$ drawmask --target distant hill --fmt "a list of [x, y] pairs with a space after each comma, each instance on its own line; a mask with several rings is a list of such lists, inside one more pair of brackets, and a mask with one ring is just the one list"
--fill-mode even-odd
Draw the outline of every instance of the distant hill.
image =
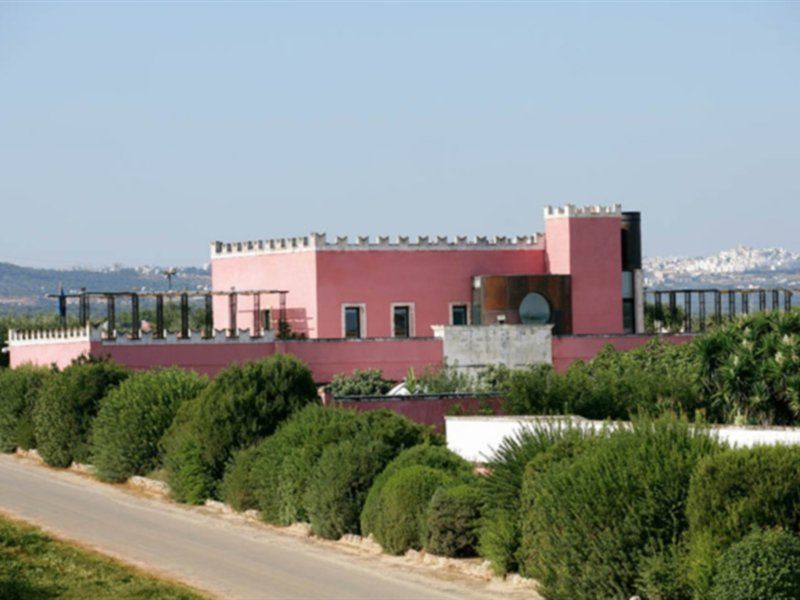
[[[53, 299], [47, 299], [45, 295], [58, 293], [61, 284], [67, 292], [77, 292], [83, 287], [90, 291], [164, 291], [168, 289], [168, 283], [162, 267], [113, 267], [102, 269], [41, 269], [25, 267], [0, 262], [0, 312], [7, 312], [13, 310], [34, 310], [53, 307]], [[210, 288], [210, 271], [204, 268], [188, 267], [178, 269], [172, 280], [172, 290], [204, 290]]]

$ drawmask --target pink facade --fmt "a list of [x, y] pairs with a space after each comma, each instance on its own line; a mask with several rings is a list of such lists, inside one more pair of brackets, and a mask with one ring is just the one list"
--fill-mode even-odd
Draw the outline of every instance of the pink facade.
[[[216, 292], [280, 289], [287, 291], [286, 318], [294, 332], [313, 338], [344, 338], [344, 311], [346, 306], [359, 307], [362, 325], [359, 338], [393, 337], [393, 306], [404, 305], [410, 309], [409, 337], [431, 337], [431, 325], [450, 324], [453, 304], [473, 306], [473, 279], [480, 276], [523, 276], [564, 275], [570, 277], [572, 334], [606, 334], [623, 332], [622, 301], [622, 214], [619, 207], [569, 207], [545, 211], [546, 234], [516, 238], [457, 238], [379, 239], [361, 238], [353, 242], [343, 237], [331, 242], [324, 235], [314, 234], [299, 238], [232, 243], [215, 242], [212, 246], [212, 288]], [[256, 317], [253, 296], [240, 295], [237, 300], [237, 327], [252, 328]], [[214, 324], [217, 329], [230, 328], [229, 309], [226, 296], [215, 296]], [[271, 308], [270, 319], [275, 327], [279, 299], [278, 295], [261, 295], [258, 301], [261, 309]]]

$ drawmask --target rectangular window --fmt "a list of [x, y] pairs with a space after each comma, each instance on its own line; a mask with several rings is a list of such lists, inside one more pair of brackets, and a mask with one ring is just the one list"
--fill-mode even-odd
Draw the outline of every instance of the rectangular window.
[[452, 325], [468, 325], [468, 309], [467, 305], [452, 305], [451, 311], [452, 311], [451, 317], [451, 321]]
[[393, 306], [393, 337], [410, 337], [410, 306]]
[[345, 338], [359, 338], [362, 336], [361, 327], [361, 308], [356, 306], [349, 306], [344, 308], [344, 330]]
[[271, 314], [270, 309], [262, 309], [260, 315], [260, 326], [263, 331], [267, 331], [271, 330]]

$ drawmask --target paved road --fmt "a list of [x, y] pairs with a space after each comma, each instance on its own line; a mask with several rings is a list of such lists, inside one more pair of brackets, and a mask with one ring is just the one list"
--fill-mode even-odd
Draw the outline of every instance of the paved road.
[[488, 593], [475, 584], [449, 581], [407, 571], [374, 557], [353, 555], [246, 524], [235, 523], [156, 500], [141, 497], [112, 486], [96, 483], [74, 473], [50, 470], [3, 454], [0, 458], [0, 510], [42, 526], [65, 538], [77, 541], [122, 559], [154, 570], [225, 598], [264, 599], [417, 599], [489, 598]]

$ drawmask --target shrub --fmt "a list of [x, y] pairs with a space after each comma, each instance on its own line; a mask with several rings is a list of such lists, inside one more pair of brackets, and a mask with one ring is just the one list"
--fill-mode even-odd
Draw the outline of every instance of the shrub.
[[359, 517], [366, 495], [373, 480], [385, 465], [389, 449], [385, 444], [371, 439], [364, 434], [355, 438], [326, 446], [311, 472], [304, 498], [304, 506], [314, 533], [322, 538], [337, 539], [346, 533], [359, 533]]
[[723, 555], [719, 563], [718, 570], [710, 598], [721, 600], [749, 600], [753, 599], [794, 600], [800, 597], [800, 539], [796, 536], [781, 530], [756, 530], [729, 548]]
[[743, 421], [749, 423], [774, 424], [794, 424], [800, 415], [800, 309], [786, 312], [759, 313], [715, 329], [699, 338], [692, 344], [700, 362], [700, 379], [708, 407], [709, 420], [723, 422]]
[[238, 511], [242, 511], [258, 508], [257, 500], [255, 494], [255, 483], [252, 477], [253, 466], [258, 458], [260, 446], [254, 446], [235, 452], [231, 461], [226, 469], [220, 489], [220, 497], [233, 508]]
[[58, 375], [48, 378], [42, 388], [33, 412], [34, 431], [38, 450], [45, 462], [51, 466], [66, 467], [73, 462], [87, 462], [90, 454], [89, 438], [92, 421], [96, 415], [102, 398], [129, 376], [129, 370], [108, 360], [84, 359], [75, 362]]
[[661, 420], [654, 422], [637, 422], [632, 428], [620, 430], [593, 443], [591, 450], [544, 472], [532, 492], [529, 511], [525, 516], [534, 534], [525, 570], [540, 581], [544, 595], [550, 598], [598, 597], [629, 597], [638, 590], [641, 570], [649, 558], [679, 541], [686, 528], [685, 507], [691, 473], [700, 459], [719, 450], [720, 446], [706, 432], [693, 429], [686, 422]]
[[24, 366], [16, 368], [0, 370], [0, 452], [13, 452], [17, 447], [28, 449], [35, 447], [35, 441], [32, 418], [33, 410], [40, 391], [46, 379], [52, 375], [52, 371], [42, 368]]
[[[549, 446], [547, 437], [540, 437], [538, 441], [544, 448], [528, 461], [525, 467], [518, 505], [520, 509], [518, 520], [518, 528], [513, 529], [515, 536], [509, 540], [506, 546], [498, 546], [496, 550], [505, 552], [501, 556], [507, 569], [515, 560], [521, 573], [526, 576], [533, 566], [531, 561], [536, 551], [536, 530], [530, 517], [534, 505], [535, 491], [543, 474], [554, 468], [562, 467], [575, 458], [590, 449], [593, 442], [599, 438], [594, 433], [586, 432], [576, 429], [568, 429], [559, 433]], [[494, 539], [500, 541], [504, 540], [503, 534], [508, 535], [512, 515], [508, 514], [500, 523], [500, 533], [495, 533], [489, 528], [489, 541]], [[535, 445], [533, 440], [528, 444]], [[497, 476], [503, 476], [501, 471]], [[489, 520], [488, 525], [494, 524]], [[488, 548], [493, 547], [487, 543]], [[508, 469], [507, 464], [503, 469]]]
[[172, 498], [180, 502], [200, 504], [215, 493], [215, 477], [210, 465], [205, 461], [198, 443], [198, 438], [193, 429], [200, 403], [198, 399], [185, 401], [179, 408], [173, 422], [162, 439], [161, 444], [163, 459]]
[[358, 432], [359, 415], [354, 411], [313, 405], [301, 410], [281, 425], [277, 432], [262, 442], [252, 468], [252, 476], [255, 487], [255, 493], [262, 518], [269, 523], [284, 525], [307, 519], [304, 507], [304, 494], [312, 468], [326, 445], [350, 438]]
[[426, 508], [436, 490], [444, 485], [450, 485], [455, 481], [453, 476], [443, 471], [423, 466], [410, 466], [396, 472], [387, 481], [382, 491], [382, 518], [378, 521], [374, 533], [376, 539], [387, 553], [400, 555], [410, 549], [421, 549], [426, 538]]
[[[192, 417], [184, 420], [180, 426], [169, 430], [167, 435], [177, 439], [164, 441], [165, 452], [174, 454], [164, 459], [170, 484], [183, 468], [182, 459], [191, 460], [192, 466], [189, 471], [203, 474], [208, 480], [195, 488], [199, 491], [213, 490], [235, 450], [252, 445], [274, 432], [280, 422], [297, 410], [317, 399], [316, 389], [310, 372], [298, 359], [277, 353], [264, 360], [228, 366], [205, 388], [196, 401], [196, 405], [186, 414]], [[193, 502], [200, 502], [206, 498], [193, 497]]]
[[468, 462], [443, 446], [427, 444], [421, 444], [404, 450], [394, 459], [386, 467], [375, 479], [365, 500], [360, 519], [362, 534], [367, 535], [374, 532], [383, 514], [382, 499], [383, 489], [390, 477], [400, 470], [410, 466], [425, 466], [456, 475], [463, 478], [471, 476], [472, 468]]
[[686, 559], [686, 551], [683, 543], [669, 545], [643, 558], [639, 568], [639, 578], [637, 587], [644, 598], [651, 600], [687, 600], [692, 597], [691, 588], [688, 581]]
[[693, 415], [700, 405], [699, 386], [699, 364], [690, 345], [679, 345], [653, 340], [641, 348], [620, 352], [609, 345], [586, 364], [579, 361], [572, 364], [566, 373], [557, 373], [549, 366], [538, 365], [513, 371], [506, 381], [506, 411], [511, 414], [574, 414], [597, 419], [627, 419], [643, 413], [657, 415], [666, 412], [681, 412]]
[[315, 534], [332, 539], [337, 539], [346, 533], [360, 533], [359, 520], [365, 500], [373, 481], [389, 462], [405, 449], [430, 440], [430, 433], [426, 428], [388, 411], [372, 411], [358, 414], [359, 432], [353, 438], [326, 446], [311, 471], [304, 496], [304, 508]]
[[519, 519], [521, 490], [526, 465], [538, 455], [566, 436], [577, 438], [584, 436], [579, 430], [544, 427], [526, 430], [513, 437], [505, 438], [488, 465], [490, 473], [482, 482], [485, 505], [480, 531], [480, 554], [491, 562], [494, 571], [502, 574], [518, 569], [518, 560], [517, 555], [521, 540], [521, 531]]
[[333, 380], [328, 386], [328, 390], [334, 397], [368, 395], [384, 395], [392, 388], [393, 382], [383, 379], [380, 369], [364, 370], [355, 369], [351, 375], [336, 375]]
[[142, 475], [161, 466], [158, 443], [170, 425], [181, 403], [196, 397], [206, 385], [205, 379], [192, 372], [169, 368], [135, 374], [101, 400], [99, 412], [93, 424], [92, 437], [92, 456], [99, 478], [111, 481], [123, 481], [133, 475]]
[[689, 524], [690, 564], [690, 580], [700, 595], [707, 593], [713, 582], [713, 569], [720, 553], [746, 535], [752, 527], [782, 527], [792, 532], [800, 532], [800, 446], [761, 446], [750, 449], [737, 449], [709, 457], [700, 463], [691, 481], [687, 506]]
[[427, 538], [424, 549], [434, 554], [452, 557], [475, 556], [477, 547], [479, 522], [482, 502], [482, 494], [476, 484], [463, 484], [452, 487], [439, 488], [432, 497], [427, 512]]

